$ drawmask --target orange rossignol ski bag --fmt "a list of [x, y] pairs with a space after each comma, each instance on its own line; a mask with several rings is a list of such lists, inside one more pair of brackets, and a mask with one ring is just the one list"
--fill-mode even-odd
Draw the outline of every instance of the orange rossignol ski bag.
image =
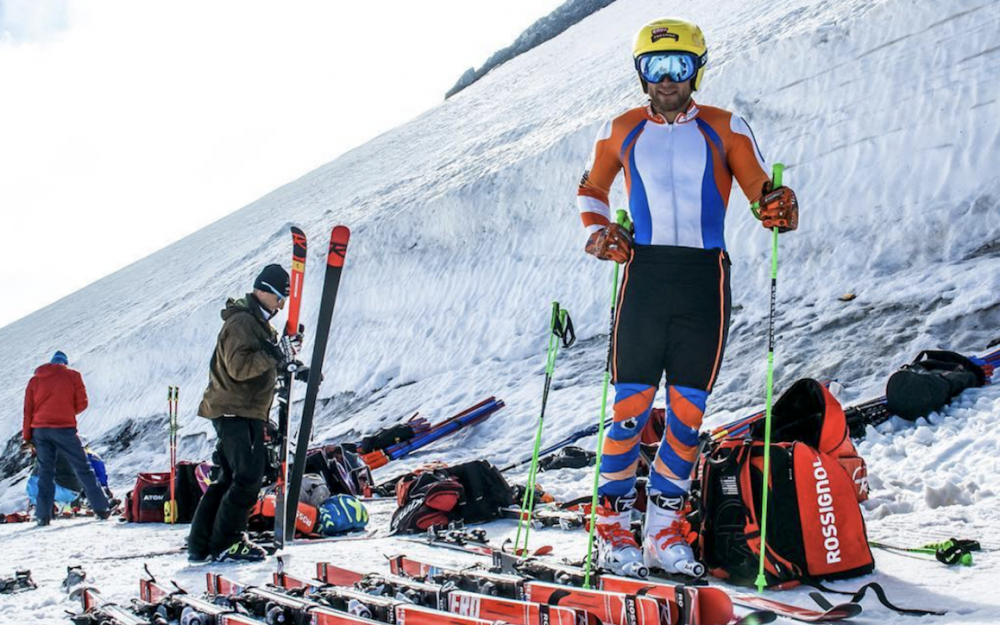
[[[845, 578], [869, 573], [875, 568], [859, 503], [867, 497], [867, 476], [865, 466], [850, 441], [842, 408], [824, 386], [812, 380], [800, 380], [781, 397], [772, 410], [772, 433], [767, 544], [765, 565], [768, 586], [790, 586], [802, 581]], [[764, 448], [763, 421], [753, 425], [746, 437], [722, 439], [704, 450], [697, 464], [692, 491], [692, 512], [689, 516], [696, 539], [697, 555], [713, 575], [751, 586], [756, 578], [761, 549], [760, 532], [762, 502]]]

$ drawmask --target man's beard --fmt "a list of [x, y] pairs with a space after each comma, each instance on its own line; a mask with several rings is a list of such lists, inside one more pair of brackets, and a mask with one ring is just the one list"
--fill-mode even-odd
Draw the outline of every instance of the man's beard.
[[690, 99], [691, 95], [677, 96], [655, 97], [650, 97], [653, 103], [657, 113], [665, 113], [685, 110]]

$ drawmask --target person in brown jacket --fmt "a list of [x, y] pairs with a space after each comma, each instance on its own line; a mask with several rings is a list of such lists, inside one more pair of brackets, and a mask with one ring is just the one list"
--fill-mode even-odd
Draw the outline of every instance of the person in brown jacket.
[[68, 357], [61, 351], [56, 351], [50, 362], [37, 368], [25, 391], [23, 430], [24, 447], [37, 455], [39, 479], [35, 515], [38, 526], [49, 526], [53, 514], [56, 464], [60, 454], [67, 461], [83, 487], [92, 508], [100, 519], [107, 519], [110, 515], [108, 501], [88, 459], [78, 435], [76, 417], [88, 407], [87, 393], [80, 373], [68, 367]]
[[277, 344], [277, 334], [268, 321], [284, 306], [289, 288], [289, 275], [280, 265], [267, 265], [255, 281], [253, 291], [238, 300], [230, 299], [221, 313], [223, 323], [210, 364], [209, 383], [198, 410], [198, 415], [211, 420], [219, 438], [213, 458], [217, 470], [212, 483], [200, 501], [194, 516], [188, 539], [189, 561], [262, 560], [267, 552], [247, 538], [245, 531], [249, 512], [257, 501], [267, 462], [267, 453], [264, 436], [275, 391], [278, 369], [286, 366], [284, 357]]

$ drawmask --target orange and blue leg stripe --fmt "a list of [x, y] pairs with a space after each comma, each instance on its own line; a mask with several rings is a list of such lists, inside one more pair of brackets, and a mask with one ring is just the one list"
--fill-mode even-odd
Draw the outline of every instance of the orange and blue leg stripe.
[[709, 391], [672, 385], [667, 387], [668, 395], [667, 416], [664, 434], [656, 457], [654, 469], [650, 475], [650, 491], [669, 496], [686, 495], [690, 488], [692, 469], [697, 456], [698, 437], [704, 414]]
[[602, 497], [627, 495], [634, 487], [636, 472], [639, 460], [639, 445], [642, 431], [648, 419], [657, 387], [643, 384], [617, 383], [615, 387], [615, 404], [613, 408], [613, 422], [606, 434], [603, 446], [600, 478], [599, 493]]

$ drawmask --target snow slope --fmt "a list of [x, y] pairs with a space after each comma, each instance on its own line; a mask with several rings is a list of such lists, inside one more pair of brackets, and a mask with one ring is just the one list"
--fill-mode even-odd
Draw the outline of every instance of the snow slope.
[[[609, 267], [585, 257], [573, 194], [601, 121], [643, 101], [628, 58], [633, 30], [665, 9], [653, 0], [619, 0], [550, 41], [512, 60], [435, 109], [267, 196], [216, 224], [0, 331], [5, 358], [0, 359], [0, 437], [14, 437], [20, 425], [21, 392], [33, 368], [57, 348], [65, 350], [88, 382], [93, 405], [81, 419], [82, 431], [109, 455], [114, 484], [121, 489], [138, 470], [166, 467], [164, 385], [181, 385], [182, 458], [206, 458], [210, 445], [205, 421], [193, 417], [226, 296], [242, 293], [262, 265], [288, 259], [288, 224], [299, 224], [312, 236], [304, 312], [307, 322], [316, 315], [323, 241], [330, 225], [346, 222], [354, 233], [327, 361], [316, 440], [354, 438], [418, 410], [434, 421], [494, 393], [509, 405], [487, 424], [377, 474], [386, 477], [424, 460], [488, 458], [500, 463], [526, 454], [538, 406], [549, 303], [555, 298], [571, 311], [582, 343], [560, 356], [545, 436], [553, 441], [596, 420], [605, 340]], [[764, 5], [714, 0], [684, 8], [707, 31], [711, 60], [700, 101], [733, 109], [749, 119], [766, 157], [787, 163], [786, 181], [799, 195], [803, 215], [800, 231], [782, 239], [776, 379], [780, 388], [803, 376], [840, 378], [850, 400], [880, 393], [889, 372], [922, 349], [936, 347], [977, 352], [1000, 333], [1000, 180], [995, 169], [1000, 150], [1000, 3], [970, 0], [942, 3], [908, 0], [778, 0]], [[997, 525], [999, 395], [995, 387], [972, 393], [935, 425], [895, 426], [864, 443], [875, 487], [869, 514], [872, 535], [904, 538], [925, 531], [986, 532]], [[712, 424], [743, 413], [762, 402], [769, 241], [735, 190], [726, 234], [733, 260], [734, 318], [727, 358], [710, 407]], [[996, 622], [996, 556], [987, 553], [975, 568], [952, 571], [880, 554], [878, 579], [913, 591], [942, 587], [973, 604], [959, 615], [924, 622]], [[15, 539], [16, 528], [4, 528], [5, 552], [27, 555], [34, 544], [47, 546], [38, 561], [51, 579], [56, 561], [88, 556], [39, 531]], [[152, 529], [91, 527], [52, 530], [68, 537], [102, 536], [93, 549], [114, 549], [118, 530], [146, 543]], [[585, 491], [586, 476], [567, 472], [547, 478], [557, 493]], [[19, 472], [0, 496], [5, 510], [23, 505]], [[120, 601], [133, 593], [122, 569], [108, 582]], [[39, 592], [38, 614], [56, 614], [65, 605]], [[130, 420], [140, 436], [128, 446], [112, 440]], [[868, 621], [897, 622], [873, 605]], [[844, 291], [858, 294], [851, 303], [836, 300]], [[4, 598], [0, 609], [22, 610]]]

